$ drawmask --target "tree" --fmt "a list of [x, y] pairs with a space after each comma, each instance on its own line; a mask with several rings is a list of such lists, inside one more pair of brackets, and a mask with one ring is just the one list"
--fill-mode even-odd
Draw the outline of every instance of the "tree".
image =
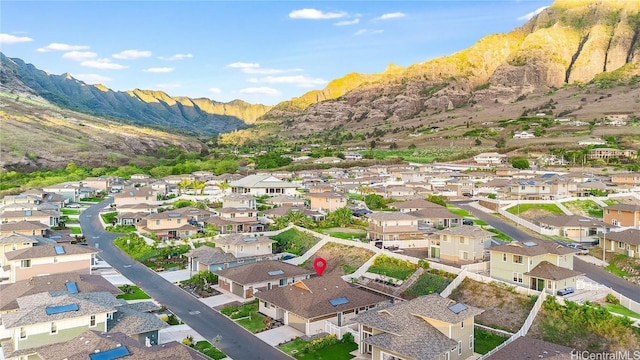
[[479, 139], [475, 139], [475, 144], [476, 146], [480, 146], [482, 143], [483, 142]]
[[426, 200], [433, 203], [446, 207], [446, 203], [444, 198], [440, 196], [436, 195], [430, 194]]
[[416, 149], [416, 145], [412, 143], [412, 145], [411, 143], [408, 147], [408, 149], [412, 150]]
[[352, 212], [350, 208], [346, 207], [342, 207], [332, 212], [328, 213], [325, 220], [325, 224], [329, 227], [344, 227], [348, 225], [353, 223]]
[[204, 190], [206, 186], [207, 185], [203, 182], [198, 180], [195, 180], [195, 181], [191, 183], [191, 187], [194, 191], [195, 193], [199, 193], [199, 195], [204, 195]]
[[496, 140], [496, 145], [495, 143], [496, 148], [504, 148], [506, 145], [506, 141], [505, 139], [501, 137]]
[[365, 203], [369, 209], [376, 210], [382, 209], [385, 205], [382, 196], [377, 194], [368, 194], [370, 195], [366, 195], [364, 199]]
[[524, 158], [512, 158], [510, 162], [513, 167], [517, 169], [528, 169], [530, 166], [528, 159]]
[[226, 181], [216, 184], [216, 186], [224, 193], [227, 189], [231, 188], [231, 186], [228, 181]]
[[395, 142], [394, 142], [390, 144], [390, 149], [397, 149], [398, 147], [397, 143]]
[[179, 195], [180, 194], [191, 185], [191, 181], [189, 179], [185, 178], [183, 178], [177, 185]]

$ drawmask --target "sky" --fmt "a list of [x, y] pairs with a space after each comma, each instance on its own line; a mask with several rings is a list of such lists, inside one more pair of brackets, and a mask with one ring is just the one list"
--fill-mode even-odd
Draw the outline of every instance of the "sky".
[[451, 0], [341, 1], [267, 1], [205, 1], [46, 1], [2, 0], [0, 7], [0, 49], [6, 56], [18, 58], [52, 74], [70, 73], [74, 77], [89, 84], [102, 84], [117, 92], [135, 89], [160, 90], [172, 96], [202, 97], [222, 102], [239, 99], [252, 103], [271, 105], [299, 96], [311, 90], [322, 89], [332, 80], [353, 72], [380, 73], [391, 63], [405, 67], [465, 49], [487, 34], [507, 32], [521, 25], [553, 2], [536, 0], [468, 1]]

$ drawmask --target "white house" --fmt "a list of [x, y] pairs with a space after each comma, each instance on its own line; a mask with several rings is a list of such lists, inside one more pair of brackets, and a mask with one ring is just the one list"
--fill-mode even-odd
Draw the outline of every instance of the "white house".
[[233, 193], [246, 194], [250, 194], [255, 196], [270, 195], [274, 196], [277, 195], [296, 195], [298, 194], [296, 190], [297, 187], [294, 183], [283, 181], [272, 175], [249, 175], [239, 180], [230, 182]]
[[519, 133], [515, 133], [513, 136], [513, 138], [526, 139], [535, 138], [535, 135], [531, 133], [525, 132], [527, 131], [523, 131]]
[[501, 154], [494, 152], [489, 152], [487, 153], [482, 153], [477, 155], [473, 158], [476, 163], [481, 164], [497, 164], [504, 163], [506, 160], [507, 156], [503, 154]]

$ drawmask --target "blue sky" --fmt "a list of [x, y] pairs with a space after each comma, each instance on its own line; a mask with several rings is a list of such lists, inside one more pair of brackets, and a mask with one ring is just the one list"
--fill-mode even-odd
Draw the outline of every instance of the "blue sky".
[[173, 96], [204, 97], [223, 102], [240, 99], [253, 103], [273, 105], [314, 89], [321, 89], [330, 81], [352, 72], [380, 73], [391, 63], [404, 67], [464, 49], [487, 34], [506, 32], [525, 23], [534, 13], [551, 4], [551, 0], [458, 1], [454, 0], [432, 1], [241, 1], [26, 1], [2, 0], [0, 12], [0, 50], [9, 57], [17, 57], [53, 74], [71, 73], [74, 77], [92, 84], [100, 83], [114, 90], [148, 89], [164, 91]]

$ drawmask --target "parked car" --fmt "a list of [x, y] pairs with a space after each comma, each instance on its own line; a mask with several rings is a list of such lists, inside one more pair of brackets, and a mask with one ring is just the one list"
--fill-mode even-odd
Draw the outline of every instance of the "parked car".
[[65, 207], [70, 208], [80, 208], [81, 206], [82, 205], [75, 203], [71, 203], [73, 204], [69, 204]]
[[574, 289], [571, 287], [566, 287], [568, 288], [561, 289], [557, 291], [557, 295], [562, 296], [563, 296], [574, 293]]
[[473, 197], [473, 194], [471, 193], [466, 192], [462, 194], [463, 196], [468, 197]]
[[469, 219], [463, 219], [462, 224], [465, 225], [474, 225], [474, 224], [473, 220]]
[[572, 243], [565, 245], [570, 248], [578, 251], [577, 255], [585, 255], [589, 253], [587, 249], [583, 246], [580, 244]]
[[372, 211], [367, 209], [361, 208], [360, 209], [356, 209], [352, 211], [352, 215], [357, 217], [361, 217], [366, 215], [372, 213]]

